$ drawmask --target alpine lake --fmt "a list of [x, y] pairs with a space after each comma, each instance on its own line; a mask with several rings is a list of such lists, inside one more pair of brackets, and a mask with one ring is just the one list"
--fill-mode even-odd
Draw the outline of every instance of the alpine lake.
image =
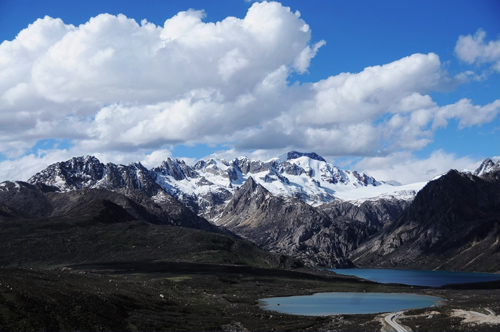
[[[281, 313], [310, 316], [322, 316], [344, 314], [370, 314], [422, 308], [437, 306], [444, 300], [440, 297], [407, 293], [334, 292], [308, 295], [285, 297], [278, 297], [261, 299], [259, 303], [262, 309], [274, 311]], [[409, 270], [377, 269], [327, 269], [338, 274], [354, 276], [383, 284], [402, 284], [412, 286], [437, 287], [452, 284], [476, 283], [500, 280], [500, 274], [467, 272], [443, 271]]]

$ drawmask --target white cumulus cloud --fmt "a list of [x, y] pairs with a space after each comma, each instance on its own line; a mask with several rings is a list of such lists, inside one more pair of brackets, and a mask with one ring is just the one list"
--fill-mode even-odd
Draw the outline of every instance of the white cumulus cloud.
[[479, 165], [482, 160], [477, 160], [467, 157], [459, 157], [455, 155], [441, 150], [436, 150], [428, 158], [418, 158], [408, 151], [404, 152], [398, 152], [382, 157], [370, 157], [364, 158], [353, 166], [356, 169], [364, 170], [369, 174], [379, 180], [383, 180], [387, 181], [394, 180], [404, 184], [428, 181], [435, 177], [446, 173], [451, 169], [455, 169], [459, 171], [474, 171]]
[[485, 42], [486, 32], [480, 29], [473, 35], [460, 36], [455, 47], [455, 52], [460, 59], [470, 64], [477, 63], [492, 63], [495, 70], [500, 72], [500, 40], [492, 40], [487, 43]]
[[[461, 128], [492, 122], [500, 113], [500, 99], [485, 105], [476, 105], [468, 98], [446, 105], [439, 105], [431, 98], [431, 93], [478, 75], [467, 72], [452, 78], [446, 71], [437, 54], [413, 54], [386, 64], [368, 67], [357, 73], [339, 73], [313, 83], [290, 82], [291, 78], [307, 72], [311, 62], [326, 42], [311, 43], [312, 30], [299, 14], [276, 2], [254, 2], [243, 18], [228, 17], [218, 22], [209, 22], [209, 13], [197, 10], [186, 10], [166, 19], [163, 25], [136, 21], [123, 15], [101, 14], [78, 26], [64, 23], [61, 19], [46, 17], [37, 20], [19, 33], [15, 39], [0, 43], [0, 161], [0, 179], [32, 171], [33, 166], [77, 155], [93, 154], [114, 162], [141, 160], [150, 165], [170, 154], [169, 147], [179, 144], [226, 144], [231, 151], [252, 150], [260, 155], [289, 148], [316, 152], [327, 156], [395, 156], [403, 150], [420, 150], [432, 141], [436, 130], [448, 125], [450, 119], [457, 120]], [[499, 41], [485, 42], [485, 32], [480, 30], [473, 36], [460, 36], [455, 53], [467, 63], [491, 63], [498, 67], [500, 56]], [[64, 150], [32, 151], [38, 142], [50, 139], [71, 141], [71, 148]], [[24, 172], [21, 168], [23, 162], [28, 163]]]

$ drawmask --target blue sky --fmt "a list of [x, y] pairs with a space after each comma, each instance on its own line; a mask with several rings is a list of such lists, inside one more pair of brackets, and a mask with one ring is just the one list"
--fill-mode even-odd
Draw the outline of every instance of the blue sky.
[[255, 158], [270, 158], [292, 149], [317, 152], [330, 161], [344, 167], [366, 171], [381, 180], [393, 179], [403, 182], [422, 181], [452, 168], [471, 168], [484, 158], [500, 156], [500, 26], [498, 1], [283, 1], [279, 3], [255, 3], [243, 0], [213, 1], [52, 1], [1, 0], [0, 6], [0, 67], [0, 179], [25, 179], [53, 162], [91, 153], [103, 161], [126, 163], [138, 160], [149, 166], [157, 165], [166, 157], [197, 159], [208, 156], [228, 158], [245, 155]]

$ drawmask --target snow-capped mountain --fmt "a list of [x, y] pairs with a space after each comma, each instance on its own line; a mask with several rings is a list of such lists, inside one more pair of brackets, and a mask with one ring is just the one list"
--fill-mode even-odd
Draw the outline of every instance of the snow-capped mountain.
[[[139, 163], [126, 165], [104, 164], [94, 157], [80, 157], [53, 164], [29, 179], [30, 184], [17, 182], [0, 184], [0, 213], [9, 216], [23, 215], [22, 207], [34, 196], [53, 197], [62, 208], [53, 209], [55, 205], [32, 204], [30, 211], [73, 211], [73, 207], [84, 210], [74, 198], [84, 194], [86, 204], [100, 194], [103, 199], [90, 207], [100, 216], [102, 211], [106, 216], [122, 210], [106, 201], [114, 202], [132, 216], [137, 215], [179, 226], [201, 229], [214, 229], [238, 235], [268, 250], [298, 258], [310, 265], [351, 266], [348, 256], [361, 245], [360, 252], [371, 246], [365, 243], [379, 234], [390, 234], [395, 228], [412, 229], [415, 220], [430, 221], [429, 206], [444, 206], [446, 200], [460, 202], [457, 207], [475, 216], [482, 215], [483, 194], [479, 195], [480, 202], [475, 205], [452, 197], [467, 191], [469, 186], [487, 186], [498, 183], [499, 165], [487, 160], [473, 173], [462, 172], [449, 182], [459, 185], [441, 187], [419, 195], [420, 201], [415, 203], [414, 196], [426, 183], [398, 186], [379, 181], [361, 172], [343, 170], [328, 163], [318, 155], [291, 152], [283, 156], [266, 161], [252, 160], [245, 157], [236, 158], [230, 161], [212, 159], [202, 160], [191, 166], [182, 161], [169, 158], [160, 165], [149, 170]], [[432, 241], [453, 229], [444, 226], [435, 233], [424, 233], [424, 240], [432, 234]], [[449, 173], [429, 183], [434, 186], [451, 177]], [[493, 190], [490, 196], [496, 199], [497, 193]], [[493, 212], [497, 212], [496, 204], [491, 204]], [[438, 203], [434, 202], [437, 196], [442, 198]], [[11, 203], [1, 205], [2, 199]], [[403, 251], [401, 260], [408, 256]], [[132, 201], [131, 205], [123, 204], [128, 200]], [[472, 181], [460, 181], [465, 177]], [[406, 212], [411, 218], [403, 218]], [[401, 241], [396, 233], [395, 241]], [[444, 217], [449, 213], [444, 209]], [[64, 195], [54, 192], [60, 190]]]
[[412, 199], [416, 193], [426, 183], [422, 183], [406, 186], [394, 186], [390, 184], [378, 181], [362, 172], [343, 170], [327, 162], [320, 156], [314, 153], [301, 153], [293, 151], [284, 156], [265, 161], [253, 160], [243, 157], [236, 158], [230, 161], [211, 159], [198, 161], [193, 167], [186, 165], [183, 161], [168, 159], [160, 166], [152, 169], [156, 176], [156, 182], [187, 205], [195, 205], [200, 208], [199, 212], [203, 214], [210, 214], [210, 208], [226, 201], [233, 195], [235, 190], [252, 177], [256, 183], [261, 185], [272, 194], [281, 197], [295, 197], [311, 205], [315, 206], [338, 199], [349, 200], [364, 200], [382, 195], [395, 196], [399, 198]]
[[495, 164], [491, 159], [487, 158], [481, 164], [473, 173], [473, 175], [477, 176], [481, 176], [486, 174], [489, 173], [500, 170], [500, 160], [498, 160]]
[[134, 163], [127, 165], [103, 164], [97, 158], [90, 156], [73, 158], [67, 161], [54, 164], [30, 178], [29, 183], [42, 183], [58, 187], [62, 191], [86, 188], [96, 188], [115, 189], [119, 188], [138, 189], [159, 200], [166, 191], [194, 211], [209, 218], [217, 214], [217, 207], [221, 206], [232, 197], [236, 189], [252, 177], [256, 183], [261, 185], [272, 194], [281, 197], [295, 197], [311, 205], [316, 206], [338, 199], [355, 201], [361, 204], [364, 200], [383, 195], [387, 198], [394, 197], [410, 200], [425, 183], [406, 186], [397, 186], [379, 181], [362, 172], [343, 170], [325, 161], [325, 159], [315, 153], [303, 153], [292, 151], [283, 156], [265, 161], [253, 160], [246, 157], [236, 158], [230, 161], [213, 159], [201, 160], [191, 167], [181, 160], [168, 158], [160, 165], [149, 170], [139, 163]]
[[49, 166], [44, 170], [31, 177], [28, 182], [33, 184], [38, 183], [54, 186], [65, 192], [77, 189], [89, 188], [112, 189], [126, 188], [129, 189], [138, 189], [151, 196], [159, 195], [161, 188], [152, 177], [151, 172], [140, 163], [132, 163], [128, 165], [117, 165], [112, 163], [104, 164], [99, 161], [96, 157], [90, 156], [85, 157], [75, 157], [67, 161], [62, 162], [58, 162]]

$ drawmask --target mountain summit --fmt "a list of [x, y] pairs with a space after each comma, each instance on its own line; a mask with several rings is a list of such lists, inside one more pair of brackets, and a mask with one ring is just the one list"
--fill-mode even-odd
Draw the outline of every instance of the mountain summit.
[[500, 171], [500, 160], [498, 160], [495, 164], [491, 159], [487, 158], [481, 164], [473, 173], [473, 175], [478, 176], [480, 176], [497, 171]]

